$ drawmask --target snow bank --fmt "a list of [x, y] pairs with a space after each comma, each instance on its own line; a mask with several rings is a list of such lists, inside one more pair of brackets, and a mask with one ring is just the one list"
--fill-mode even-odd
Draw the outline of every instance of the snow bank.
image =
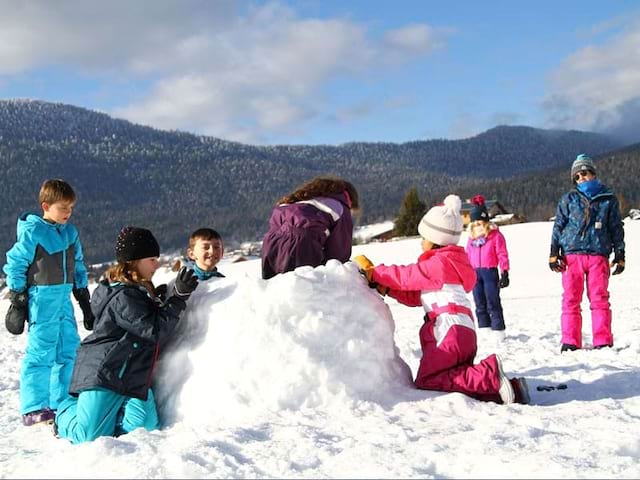
[[354, 264], [331, 261], [325, 266], [317, 268], [304, 267], [266, 281], [249, 276], [219, 279], [201, 284], [191, 298], [178, 341], [166, 352], [159, 373], [157, 391], [161, 414], [166, 421], [182, 420], [187, 423], [232, 422], [270, 410], [317, 408], [344, 408], [345, 404], [362, 400], [380, 402], [398, 397], [398, 388], [411, 387], [409, 368], [399, 356], [394, 340], [394, 323], [389, 309], [377, 293], [370, 289]]

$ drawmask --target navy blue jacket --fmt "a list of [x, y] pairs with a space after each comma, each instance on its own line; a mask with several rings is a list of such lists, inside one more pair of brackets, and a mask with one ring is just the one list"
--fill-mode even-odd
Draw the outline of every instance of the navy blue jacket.
[[160, 350], [171, 336], [178, 323], [180, 314], [186, 307], [185, 301], [175, 296], [170, 296], [164, 304], [152, 299], [145, 288], [137, 285], [118, 283], [110, 284], [103, 280], [94, 291], [91, 300], [91, 307], [96, 319], [93, 332], [82, 341], [76, 357], [70, 389], [71, 394], [76, 395], [85, 390], [95, 388], [105, 388], [120, 394], [146, 400], [152, 379], [152, 375]]
[[603, 185], [601, 191], [591, 199], [575, 188], [562, 196], [557, 207], [556, 216], [552, 234], [551, 247], [552, 253], [560, 250], [561, 255], [572, 254], [584, 254], [609, 256], [612, 251], [623, 252], [625, 248], [623, 223], [621, 218], [619, 204], [617, 198], [609, 188]]

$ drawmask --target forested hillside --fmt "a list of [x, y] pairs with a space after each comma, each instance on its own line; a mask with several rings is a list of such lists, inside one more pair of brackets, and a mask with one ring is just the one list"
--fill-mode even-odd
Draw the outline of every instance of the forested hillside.
[[[417, 141], [401, 144], [379, 143], [353, 143], [337, 146], [252, 146], [180, 132], [160, 131], [73, 106], [35, 101], [0, 101], [0, 165], [4, 180], [0, 195], [0, 251], [9, 248], [15, 238], [15, 219], [22, 210], [38, 210], [36, 196], [40, 184], [45, 178], [58, 177], [68, 180], [77, 191], [79, 198], [73, 219], [80, 229], [88, 260], [94, 262], [111, 259], [115, 235], [120, 227], [127, 224], [145, 226], [157, 232], [163, 249], [182, 247], [190, 231], [204, 225], [216, 227], [228, 241], [240, 241], [260, 238], [266, 227], [270, 210], [275, 200], [303, 181], [320, 174], [338, 174], [352, 181], [360, 191], [363, 206], [360, 224], [392, 218], [397, 212], [405, 192], [414, 185], [422, 197], [432, 202], [446, 192], [471, 192], [481, 188], [511, 207], [527, 209], [527, 217], [533, 219], [530, 207], [549, 204], [563, 188], [555, 190], [548, 174], [539, 176], [540, 172], [562, 165], [560, 178], [568, 182], [567, 165], [580, 152], [596, 154], [610, 151], [616, 147], [612, 139], [598, 134], [572, 131], [551, 131], [522, 127], [497, 127], [470, 139]], [[521, 175], [530, 175], [529, 180], [518, 180]]]

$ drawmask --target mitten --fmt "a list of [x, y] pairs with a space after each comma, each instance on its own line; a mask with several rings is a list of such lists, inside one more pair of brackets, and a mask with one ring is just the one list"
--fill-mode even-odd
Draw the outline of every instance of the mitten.
[[72, 292], [82, 311], [83, 315], [83, 324], [85, 329], [89, 331], [93, 330], [95, 318], [91, 309], [90, 300], [90, 296], [88, 288], [75, 288]]
[[612, 275], [617, 275], [623, 272], [625, 268], [625, 254], [624, 250], [616, 252], [613, 260], [610, 265], [612, 268], [615, 264], [615, 268]]
[[359, 255], [354, 257], [353, 261], [357, 264], [361, 273], [366, 276], [368, 282], [372, 283], [372, 277], [373, 273], [374, 265], [365, 255]]
[[8, 331], [14, 335], [18, 335], [23, 333], [28, 317], [28, 299], [26, 291], [18, 292], [10, 290], [9, 293], [9, 298], [11, 303], [5, 317], [5, 325]]
[[187, 269], [187, 267], [182, 267], [178, 273], [173, 288], [173, 294], [181, 299], [186, 300], [190, 297], [191, 293], [195, 290], [198, 284], [198, 280], [193, 269]]
[[499, 280], [499, 286], [500, 288], [504, 288], [508, 287], [510, 283], [509, 278], [508, 271], [503, 271], [501, 276]]

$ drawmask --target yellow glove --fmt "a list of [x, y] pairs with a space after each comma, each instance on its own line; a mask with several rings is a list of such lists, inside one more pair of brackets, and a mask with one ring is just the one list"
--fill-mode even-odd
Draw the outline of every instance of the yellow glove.
[[353, 260], [358, 266], [360, 271], [366, 276], [368, 282], [372, 282], [372, 277], [373, 273], [374, 265], [365, 255], [359, 255], [355, 257], [354, 256]]

